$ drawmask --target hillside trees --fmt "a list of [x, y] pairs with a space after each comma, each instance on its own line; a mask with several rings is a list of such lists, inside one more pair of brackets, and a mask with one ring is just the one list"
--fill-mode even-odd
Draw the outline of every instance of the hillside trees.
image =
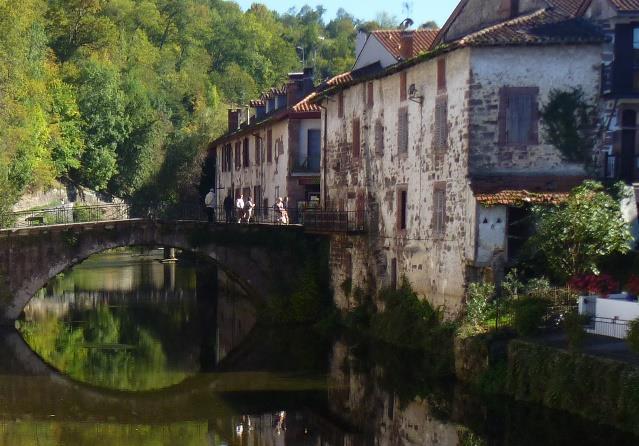
[[0, 211], [7, 209], [29, 188], [47, 187], [57, 181], [66, 181], [142, 201], [174, 201], [188, 185], [208, 142], [225, 130], [226, 108], [231, 104], [243, 105], [262, 91], [285, 80], [287, 72], [303, 68], [295, 47], [303, 47], [307, 65], [316, 67], [317, 81], [352, 67], [357, 20], [342, 10], [327, 25], [323, 19], [324, 9], [307, 7], [281, 15], [258, 3], [243, 12], [236, 3], [219, 0], [23, 0], [18, 9], [11, 0], [0, 0], [0, 148]]

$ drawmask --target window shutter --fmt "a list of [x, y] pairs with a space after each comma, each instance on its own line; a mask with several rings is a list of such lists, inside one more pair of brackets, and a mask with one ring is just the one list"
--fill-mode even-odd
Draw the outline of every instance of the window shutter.
[[508, 143], [508, 126], [506, 121], [508, 114], [508, 88], [504, 87], [500, 89], [499, 95], [500, 97], [499, 101], [498, 122], [499, 135], [498, 138], [498, 143], [503, 145]]
[[353, 157], [359, 157], [360, 153], [360, 123], [359, 118], [354, 118], [352, 125], [352, 140], [353, 148], [352, 146], [353, 153]]
[[384, 154], [384, 126], [382, 120], [377, 120], [375, 126], [375, 146], [376, 154], [380, 156]]
[[613, 74], [616, 91], [627, 93], [633, 91], [633, 30], [634, 26], [630, 24], [624, 24], [615, 26], [615, 53]]
[[399, 109], [398, 116], [398, 153], [406, 153], [408, 150], [408, 109], [405, 107]]
[[448, 131], [447, 112], [447, 96], [441, 96], [436, 99], [435, 120], [434, 144], [436, 149], [443, 149], [447, 148]]
[[344, 116], [344, 95], [342, 91], [340, 91], [338, 95], [338, 117], [341, 118]]
[[400, 101], [403, 101], [407, 99], [407, 73], [404, 71], [400, 73]]
[[440, 58], [437, 62], [437, 83], [438, 91], [446, 91], [446, 58]]
[[272, 139], [272, 130], [269, 129], [267, 132], [267, 162], [271, 163], [272, 161], [273, 148]]
[[374, 104], [374, 86], [373, 82], [369, 82], [368, 85], [368, 95], [367, 102], [368, 108], [373, 108]]

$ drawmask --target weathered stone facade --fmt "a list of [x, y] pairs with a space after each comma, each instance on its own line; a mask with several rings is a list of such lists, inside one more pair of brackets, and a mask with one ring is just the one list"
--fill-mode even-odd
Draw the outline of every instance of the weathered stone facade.
[[[359, 82], [354, 82], [328, 97], [322, 104], [327, 108], [326, 155], [324, 159], [326, 174], [322, 181], [328, 208], [350, 211], [353, 216], [365, 209], [368, 219], [368, 236], [334, 236], [331, 251], [334, 288], [338, 305], [344, 309], [356, 305], [350, 288], [359, 287], [373, 293], [383, 286], [393, 286], [404, 276], [417, 292], [452, 315], [461, 309], [467, 283], [482, 273], [482, 268], [495, 266], [495, 255], [507, 257], [508, 213], [506, 207], [485, 208], [475, 198], [474, 177], [565, 177], [584, 178], [584, 167], [564, 161], [559, 151], [544, 140], [538, 111], [553, 88], [568, 89], [579, 84], [591, 99], [598, 95], [600, 46], [596, 44], [570, 45], [465, 47]], [[536, 94], [534, 143], [511, 145], [500, 142], [500, 114], [504, 113], [501, 97], [503, 89], [525, 89]], [[335, 100], [336, 95], [343, 95], [343, 117], [339, 100]], [[407, 131], [402, 122], [402, 114], [407, 115]]]

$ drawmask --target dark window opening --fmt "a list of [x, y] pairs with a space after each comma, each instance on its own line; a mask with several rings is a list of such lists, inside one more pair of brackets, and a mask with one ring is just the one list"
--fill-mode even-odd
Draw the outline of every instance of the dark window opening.
[[384, 125], [381, 120], [377, 120], [375, 126], [375, 151], [378, 156], [383, 156], [384, 152]]
[[407, 226], [407, 220], [408, 212], [407, 205], [408, 207], [407, 196], [407, 191], [408, 190], [404, 189], [399, 191], [398, 196], [398, 230], [406, 230]]
[[307, 133], [307, 141], [308, 146], [307, 151], [307, 159], [308, 169], [312, 172], [319, 172], [320, 168], [321, 156], [321, 131], [318, 129], [309, 129]]
[[250, 139], [246, 138], [243, 141], [243, 167], [249, 167], [250, 163], [249, 156], [249, 140]]
[[272, 130], [269, 129], [267, 132], [267, 162], [270, 163], [272, 162], [273, 154], [272, 134]]
[[406, 153], [408, 150], [408, 136], [409, 132], [408, 123], [408, 107], [404, 107], [399, 109], [398, 114], [398, 153]]
[[354, 158], [359, 158], [360, 154], [360, 122], [359, 118], [354, 118], [352, 124], [352, 154]]
[[438, 91], [446, 91], [446, 58], [440, 58], [437, 62], [437, 83]]
[[367, 104], [368, 108], [373, 108], [374, 104], [374, 86], [373, 82], [369, 82], [367, 85]]
[[344, 96], [343, 92], [339, 92], [338, 97], [338, 117], [341, 118], [344, 116]]

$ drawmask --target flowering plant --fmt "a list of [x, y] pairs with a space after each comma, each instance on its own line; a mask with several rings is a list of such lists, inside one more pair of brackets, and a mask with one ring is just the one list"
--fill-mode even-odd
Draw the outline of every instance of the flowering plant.
[[619, 290], [619, 282], [608, 274], [602, 274], [598, 275], [590, 274], [582, 274], [580, 275], [575, 275], [569, 280], [568, 285], [572, 288], [582, 292], [587, 292], [591, 294], [596, 294], [605, 296]]
[[627, 292], [636, 296], [639, 296], [639, 276], [632, 274], [629, 278], [625, 287]]

